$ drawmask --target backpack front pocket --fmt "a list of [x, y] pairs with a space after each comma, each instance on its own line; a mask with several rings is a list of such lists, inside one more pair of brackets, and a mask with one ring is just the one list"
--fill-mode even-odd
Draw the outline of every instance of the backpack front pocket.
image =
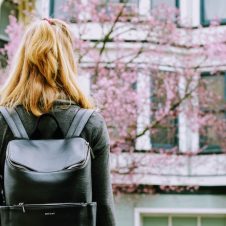
[[34, 204], [25, 204], [21, 203], [17, 205], [9, 206], [1, 206], [0, 210], [1, 216], [1, 226], [62, 226], [96, 226], [96, 202], [92, 202], [88, 203], [56, 203]]

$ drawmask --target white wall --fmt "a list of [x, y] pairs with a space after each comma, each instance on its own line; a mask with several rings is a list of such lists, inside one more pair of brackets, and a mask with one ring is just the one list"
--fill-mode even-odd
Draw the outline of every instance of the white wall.
[[50, 4], [50, 0], [36, 0], [35, 5], [37, 14], [40, 18], [49, 17]]

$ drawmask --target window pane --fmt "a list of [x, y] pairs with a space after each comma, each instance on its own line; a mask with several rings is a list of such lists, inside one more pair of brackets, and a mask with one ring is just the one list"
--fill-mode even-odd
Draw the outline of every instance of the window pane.
[[[213, 128], [209, 127], [207, 127], [206, 132], [206, 144], [211, 145], [217, 145], [219, 142], [219, 140], [215, 130]], [[216, 116], [218, 119], [223, 121], [225, 118], [225, 114], [223, 113], [220, 113], [216, 114]]]
[[116, 3], [128, 3], [126, 2], [131, 3], [138, 3], [138, 0], [109, 0], [109, 2]]
[[[167, 77], [173, 77], [177, 82], [178, 76], [172, 72], [162, 71], [158, 71], [153, 73], [151, 81], [150, 91], [151, 95], [151, 109], [150, 120], [153, 126], [150, 130], [151, 136], [150, 141], [153, 148], [171, 148], [177, 146], [177, 135], [178, 131], [177, 118], [177, 113], [173, 114], [168, 114], [164, 117], [159, 119], [158, 117], [161, 113], [166, 108], [167, 104], [167, 92], [168, 92], [166, 84], [164, 81]], [[177, 100], [178, 95], [178, 87], [176, 81], [175, 84], [170, 88], [175, 95], [175, 97], [170, 104], [174, 104]]]
[[168, 226], [168, 217], [143, 217], [143, 226]]
[[177, 145], [177, 125], [176, 121], [178, 121], [174, 118], [175, 119], [170, 119], [170, 116], [169, 118], [164, 121], [166, 122], [162, 122], [157, 128], [153, 128], [151, 132], [152, 133], [151, 138], [151, 143], [154, 148], [171, 148]]
[[207, 91], [203, 96], [202, 99], [200, 94], [200, 105], [202, 110], [204, 114], [212, 114], [215, 118], [216, 122], [213, 124], [206, 124], [200, 131], [200, 147], [206, 146], [205, 152], [219, 152], [224, 142], [224, 138], [222, 135], [222, 131], [218, 130], [219, 126], [218, 125], [225, 120], [226, 116], [226, 112], [224, 106], [226, 102], [225, 98], [226, 82], [225, 84], [226, 79], [224, 71], [217, 75], [203, 74], [202, 77], [203, 85]]
[[62, 18], [66, 15], [62, 15], [63, 13], [62, 9], [65, 3], [65, 1], [63, 0], [55, 0], [53, 1], [52, 2], [52, 6], [53, 16], [57, 18]]
[[[213, 94], [215, 97], [218, 96], [220, 97], [220, 100], [214, 103], [218, 105], [219, 106], [214, 105], [213, 107], [216, 111], [216, 108], [220, 108], [225, 101], [225, 88], [226, 90], [225, 83], [225, 73], [222, 73], [218, 75], [207, 75], [202, 76], [202, 80], [204, 81], [206, 88], [211, 95]], [[212, 109], [211, 106], [210, 107], [209, 105], [210, 109]]]
[[225, 0], [203, 0], [204, 6], [204, 16], [206, 20], [211, 20], [216, 18], [221, 19], [226, 19], [226, 7]]
[[175, 7], [176, 6], [175, 1], [176, 0], [151, 0], [151, 8], [154, 8], [162, 4], [169, 5], [167, 6]]
[[202, 221], [201, 226], [225, 226], [226, 224], [226, 218], [202, 218], [201, 221], [201, 223]]
[[[68, 5], [67, 4], [67, 1], [63, 0], [51, 0], [51, 10], [50, 16], [57, 18], [64, 19], [68, 19], [69, 17], [71, 21], [75, 21], [73, 13], [76, 13], [76, 3], [74, 3], [72, 4], [74, 8], [72, 8], [68, 11], [71, 13], [65, 13], [63, 10], [64, 6]], [[97, 3], [103, 6], [104, 7], [105, 7], [105, 3], [128, 3], [127, 5], [131, 6], [132, 3], [132, 6], [138, 6], [138, 1], [140, 0], [102, 0]], [[73, 15], [68, 15], [71, 14]]]
[[8, 36], [5, 31], [5, 30], [9, 23], [9, 15], [11, 14], [15, 14], [13, 15], [17, 16], [17, 9], [15, 4], [8, 1], [3, 1], [3, 2], [0, 9], [0, 40], [7, 41], [8, 41]]
[[197, 218], [193, 217], [173, 217], [172, 222], [172, 226], [197, 226]]

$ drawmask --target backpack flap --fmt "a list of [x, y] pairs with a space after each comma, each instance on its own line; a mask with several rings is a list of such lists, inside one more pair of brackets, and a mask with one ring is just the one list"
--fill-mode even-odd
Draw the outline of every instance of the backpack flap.
[[6, 205], [12, 205], [20, 203], [39, 203], [72, 202], [92, 202], [92, 190], [91, 167], [90, 149], [88, 144], [81, 136], [68, 139], [38, 140], [11, 140], [8, 146], [4, 171], [4, 186]]
[[53, 140], [16, 140], [10, 141], [7, 151], [7, 160], [12, 166], [26, 170], [34, 171], [39, 172], [51, 172], [64, 170], [69, 169], [81, 168], [84, 167], [89, 158], [89, 147], [88, 142], [84, 139], [80, 137], [74, 137], [76, 138]]

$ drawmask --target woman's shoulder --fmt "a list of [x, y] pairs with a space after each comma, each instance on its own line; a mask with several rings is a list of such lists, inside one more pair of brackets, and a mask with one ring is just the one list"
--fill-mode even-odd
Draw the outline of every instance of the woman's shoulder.
[[106, 123], [105, 119], [101, 111], [100, 111], [96, 109], [92, 109], [93, 111], [93, 112], [89, 120], [89, 124], [97, 129], [98, 128], [99, 128], [103, 127]]
[[110, 140], [108, 131], [105, 118], [104, 117], [101, 111], [94, 109], [94, 110], [85, 127], [83, 132], [84, 134], [87, 133], [87, 137], [90, 141], [91, 139], [91, 146], [93, 146], [93, 148], [101, 149], [102, 148], [110, 145]]
[[[89, 109], [83, 108], [74, 102], [70, 103], [63, 101], [61, 103], [59, 102], [56, 103], [54, 107], [54, 111], [57, 112], [57, 109], [61, 112], [65, 110], [66, 110], [66, 116], [69, 116], [69, 118], [73, 118], [75, 116], [77, 111], [82, 110], [91, 110], [92, 112], [92, 113], [87, 123], [87, 126], [96, 129], [103, 127], [105, 124], [105, 120], [103, 115], [101, 111], [97, 108], [93, 108]], [[63, 117], [62, 113], [61, 116]]]

